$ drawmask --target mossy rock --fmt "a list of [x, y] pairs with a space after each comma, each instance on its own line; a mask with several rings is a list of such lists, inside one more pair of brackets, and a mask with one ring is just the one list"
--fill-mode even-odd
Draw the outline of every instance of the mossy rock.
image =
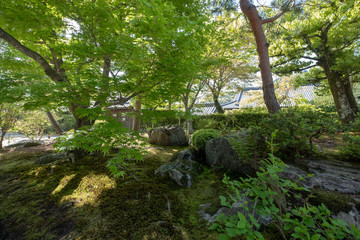
[[320, 203], [322, 203], [327, 206], [327, 207], [332, 213], [336, 214], [340, 212], [340, 211], [348, 213], [352, 209], [352, 205], [350, 204], [355, 201], [348, 195], [343, 194], [335, 192], [331, 192], [320, 189], [314, 189], [313, 188], [312, 193], [314, 196], [314, 198], [310, 198], [309, 201], [312, 205], [317, 206], [322, 204]]

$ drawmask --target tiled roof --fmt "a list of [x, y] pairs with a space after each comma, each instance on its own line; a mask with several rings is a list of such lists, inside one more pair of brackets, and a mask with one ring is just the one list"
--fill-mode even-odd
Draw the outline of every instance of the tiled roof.
[[[262, 88], [258, 87], [249, 87], [236, 94], [233, 101], [221, 105], [224, 110], [230, 110], [242, 108], [255, 107], [259, 106], [259, 102], [251, 100], [253, 94], [257, 92], [262, 95]], [[299, 87], [295, 89], [292, 89], [287, 92], [287, 98], [279, 104], [282, 107], [288, 107], [296, 105], [295, 99], [303, 98], [309, 101], [314, 99], [315, 95], [314, 89], [314, 85], [305, 85]], [[195, 114], [199, 115], [212, 114], [216, 112], [216, 108], [215, 108], [213, 103], [206, 103], [202, 104], [198, 104], [195, 109]]]
[[201, 104], [196, 104], [194, 108], [194, 111], [196, 115], [204, 115], [211, 114], [216, 112], [216, 107], [215, 109], [214, 103], [199, 103]]
[[297, 99], [302, 98], [308, 101], [310, 101], [314, 99], [315, 97], [315, 92], [314, 90], [315, 86], [313, 85], [304, 85], [295, 89], [291, 89], [288, 94], [288, 99], [281, 103], [281, 107], [285, 106], [283, 107], [295, 106], [296, 104], [294, 100]]

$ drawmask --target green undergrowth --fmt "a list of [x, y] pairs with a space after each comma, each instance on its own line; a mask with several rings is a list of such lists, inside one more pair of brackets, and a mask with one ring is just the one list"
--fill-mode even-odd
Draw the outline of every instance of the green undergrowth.
[[219, 201], [218, 196], [223, 193], [222, 174], [217, 174], [206, 168], [191, 188], [180, 188], [170, 181], [155, 176], [154, 171], [161, 165], [168, 162], [174, 154], [184, 148], [158, 147], [148, 149], [143, 162], [139, 163], [128, 161], [125, 177], [114, 179], [106, 167], [107, 158], [100, 155], [90, 155], [78, 160], [73, 165], [69, 160], [55, 165], [51, 164], [39, 166], [35, 163], [39, 154], [18, 153], [17, 154], [2, 152], [0, 158], [0, 239], [142, 239], [217, 239], [218, 234], [207, 230], [206, 222], [200, 219], [196, 212], [201, 204], [212, 203], [214, 213]]

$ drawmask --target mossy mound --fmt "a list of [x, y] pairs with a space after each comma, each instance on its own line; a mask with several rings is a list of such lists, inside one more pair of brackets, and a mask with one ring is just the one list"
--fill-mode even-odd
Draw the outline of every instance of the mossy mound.
[[348, 195], [343, 194], [336, 192], [331, 192], [319, 189], [314, 189], [313, 188], [312, 193], [314, 197], [309, 199], [309, 201], [312, 205], [317, 206], [321, 204], [321, 203], [325, 204], [330, 211], [335, 214], [336, 214], [341, 211], [347, 213], [352, 209], [352, 205], [350, 203], [354, 202], [353, 198], [352, 198]]

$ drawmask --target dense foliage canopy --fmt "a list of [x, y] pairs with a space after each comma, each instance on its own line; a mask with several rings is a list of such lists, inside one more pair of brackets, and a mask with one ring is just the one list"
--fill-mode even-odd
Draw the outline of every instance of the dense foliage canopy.
[[3, 1], [0, 13], [1, 60], [5, 63], [1, 68], [2, 101], [25, 101], [25, 106], [53, 108], [61, 106], [69, 107], [77, 120], [77, 128], [88, 124], [97, 117], [104, 107], [114, 104], [123, 104], [139, 94], [151, 101], [163, 101], [180, 92], [187, 79], [197, 73], [203, 44], [206, 18], [203, 13], [201, 3], [197, 1], [95, 1], [53, 1], [44, 2], [34, 1]]

